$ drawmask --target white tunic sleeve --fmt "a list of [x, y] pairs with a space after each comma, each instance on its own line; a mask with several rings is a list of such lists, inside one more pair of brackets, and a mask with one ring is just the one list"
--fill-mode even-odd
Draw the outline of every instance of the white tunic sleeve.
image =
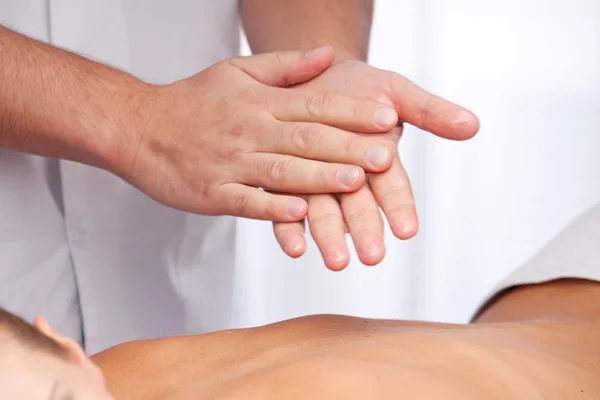
[[525, 264], [511, 273], [495, 287], [482, 303], [475, 315], [479, 315], [489, 305], [508, 289], [518, 286], [530, 284], [537, 284], [563, 278], [576, 278], [600, 281], [600, 204], [597, 204], [574, 221], [544, 248]]

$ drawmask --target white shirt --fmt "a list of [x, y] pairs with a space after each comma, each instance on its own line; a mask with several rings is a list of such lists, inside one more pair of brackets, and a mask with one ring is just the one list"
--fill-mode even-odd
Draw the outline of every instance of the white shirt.
[[573, 278], [600, 281], [600, 203], [599, 203], [581, 215], [564, 229], [560, 234], [523, 265], [512, 272], [504, 279], [496, 285], [482, 307], [488, 305], [506, 290], [517, 286], [538, 284], [564, 278]]
[[[0, 150], [0, 304], [30, 319], [36, 315], [43, 315], [61, 331], [85, 343], [87, 351], [92, 353], [117, 343], [138, 338], [190, 333], [206, 328], [217, 329], [227, 325], [227, 311], [210, 313], [216, 303], [225, 309], [232, 296], [228, 291], [229, 272], [233, 269], [235, 224], [232, 219], [194, 216], [163, 207], [108, 172], [70, 162], [53, 160]], [[0, 0], [0, 22], [14, 30], [125, 70], [148, 82], [167, 83], [193, 75], [220, 60], [237, 55], [239, 47], [238, 5], [236, 0]], [[196, 246], [193, 254], [195, 282], [186, 282], [186, 260], [178, 254], [178, 246], [184, 236]], [[190, 284], [199, 294], [194, 303], [206, 311], [202, 316], [186, 317], [185, 295], [178, 293], [176, 288]], [[195, 228], [192, 234], [184, 235], [191, 225]]]

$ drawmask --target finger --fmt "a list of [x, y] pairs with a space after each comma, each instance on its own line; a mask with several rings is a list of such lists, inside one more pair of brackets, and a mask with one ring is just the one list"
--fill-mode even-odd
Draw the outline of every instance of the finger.
[[347, 131], [315, 123], [286, 123], [280, 125], [281, 131], [276, 137], [263, 144], [265, 152], [277, 154], [287, 154], [308, 159], [334, 163], [346, 164], [359, 166], [370, 172], [381, 172], [387, 170], [391, 165], [393, 153], [389, 148], [368, 135], [361, 136]]
[[465, 140], [471, 138], [478, 132], [480, 125], [477, 116], [467, 109], [428, 92], [399, 74], [391, 73], [389, 95], [396, 108], [399, 119], [443, 138], [454, 140]]
[[364, 182], [365, 176], [364, 171], [360, 167], [348, 165], [320, 162], [286, 155], [267, 153], [253, 153], [243, 156], [247, 160], [242, 164], [254, 166], [240, 171], [239, 178], [242, 183], [252, 186], [267, 188], [276, 192], [312, 194], [316, 193], [330, 193], [351, 192], [360, 188]]
[[356, 248], [359, 258], [363, 264], [370, 266], [375, 265], [382, 261], [385, 255], [384, 234], [384, 226], [377, 202], [368, 184], [364, 184], [362, 188], [353, 193], [338, 195], [343, 216]]
[[317, 245], [322, 255], [325, 264], [330, 270], [337, 271], [343, 270], [349, 263], [350, 258], [345, 239], [345, 224], [340, 206], [336, 198], [333, 195], [325, 194], [323, 195], [314, 195], [308, 197], [308, 211], [307, 218], [311, 234]]
[[276, 222], [294, 222], [302, 220], [305, 216], [307, 212], [307, 202], [299, 197], [283, 195], [269, 193], [259, 189], [235, 183], [229, 183], [221, 186], [217, 192], [217, 198], [220, 206], [215, 210], [214, 214], [227, 215], [259, 220], [268, 220]]
[[297, 258], [303, 255], [306, 251], [305, 228], [304, 220], [297, 222], [274, 222], [273, 225], [274, 233], [277, 240], [283, 251], [290, 257]]
[[334, 57], [334, 49], [330, 46], [324, 46], [305, 53], [298, 51], [286, 51], [266, 53], [247, 57], [241, 57], [230, 59], [229, 63], [243, 71], [254, 79], [266, 85], [273, 86], [282, 87], [305, 82], [319, 75], [327, 69], [333, 63]]
[[398, 116], [395, 109], [385, 104], [369, 100], [358, 99], [334, 93], [320, 92], [308, 92], [296, 90], [286, 90], [284, 98], [279, 97], [269, 106], [276, 119], [289, 122], [296, 121], [316, 122], [346, 130], [368, 133], [380, 133], [390, 131], [398, 122]]
[[371, 174], [368, 181], [372, 191], [379, 205], [383, 210], [393, 233], [397, 238], [405, 240], [415, 236], [418, 230], [418, 222], [414, 198], [409, 179], [400, 161], [398, 156], [395, 156], [390, 169], [380, 174]]

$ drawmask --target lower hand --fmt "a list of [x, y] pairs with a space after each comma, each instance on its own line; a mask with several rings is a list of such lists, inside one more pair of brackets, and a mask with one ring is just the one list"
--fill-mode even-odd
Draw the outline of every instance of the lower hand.
[[[324, 194], [308, 196], [308, 221], [312, 235], [321, 252], [327, 267], [333, 270], [341, 270], [349, 264], [349, 255], [345, 239], [346, 228], [351, 235], [361, 262], [367, 265], [375, 265], [385, 257], [383, 222], [379, 209], [383, 210], [394, 235], [401, 239], [409, 239], [417, 233], [418, 223], [414, 199], [410, 183], [399, 157], [397, 147], [402, 131], [400, 126], [385, 134], [377, 135], [377, 140], [394, 155], [391, 168], [381, 173], [371, 173], [361, 189], [353, 193], [339, 194]], [[443, 138], [454, 140], [464, 140], [472, 137], [480, 129], [477, 117], [465, 109], [427, 92], [400, 75], [375, 68], [359, 61], [344, 61], [334, 65], [318, 77], [297, 87], [329, 91], [354, 97], [367, 99], [390, 105], [396, 109], [400, 120], [409, 123]], [[274, 227], [275, 235], [283, 250], [291, 257], [299, 257], [305, 252], [304, 223], [276, 223]]]
[[[392, 162], [392, 152], [375, 141], [354, 135], [351, 131], [384, 132], [396, 124], [397, 116], [393, 108], [369, 99], [361, 100], [308, 87], [292, 91], [283, 87], [307, 81], [322, 73], [333, 61], [333, 50], [327, 47], [308, 54], [293, 52], [274, 53], [223, 61], [192, 77], [166, 86], [152, 87], [136, 99], [137, 108], [132, 111], [126, 121], [133, 128], [129, 140], [124, 140], [119, 163], [113, 171], [158, 201], [181, 210], [208, 215], [229, 215], [276, 221], [299, 221], [307, 214], [306, 201], [293, 196], [273, 194], [258, 188], [287, 193], [338, 193], [355, 191], [364, 183], [365, 171], [377, 172], [387, 170]], [[331, 148], [346, 150], [331, 152]]]

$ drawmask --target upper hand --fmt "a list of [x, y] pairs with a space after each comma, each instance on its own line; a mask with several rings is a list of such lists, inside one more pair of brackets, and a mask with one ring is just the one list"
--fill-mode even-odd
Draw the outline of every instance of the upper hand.
[[[402, 131], [400, 126], [387, 133], [368, 136], [384, 145], [394, 155], [391, 168], [381, 173], [370, 174], [363, 187], [356, 192], [338, 195], [330, 194], [308, 196], [308, 220], [312, 235], [321, 251], [327, 267], [334, 270], [343, 269], [350, 261], [345, 239], [346, 226], [352, 237], [360, 259], [364, 264], [373, 265], [381, 261], [385, 254], [383, 235], [383, 223], [379, 210], [381, 206], [395, 236], [406, 240], [416, 234], [418, 225], [414, 199], [408, 177], [400, 161], [397, 147]], [[425, 91], [399, 74], [374, 68], [363, 62], [355, 61], [345, 61], [333, 65], [324, 73], [310, 81], [297, 86], [301, 90], [307, 88], [326, 91], [388, 104], [396, 109], [400, 120], [409, 123], [443, 138], [454, 140], [470, 139], [479, 130], [479, 122], [475, 115], [463, 108]], [[290, 256], [297, 257], [305, 252], [304, 226], [302, 222], [274, 224], [275, 234], [284, 251]]]
[[[334, 193], [355, 191], [365, 182], [365, 171], [383, 171], [391, 167], [392, 155], [385, 146], [355, 135], [349, 131], [385, 132], [396, 124], [397, 116], [393, 108], [376, 102], [308, 88], [291, 91], [283, 87], [306, 81], [322, 73], [333, 62], [332, 48], [323, 48], [308, 55], [297, 52], [272, 53], [223, 61], [189, 78], [166, 86], [156, 87], [141, 95], [144, 106], [135, 111], [131, 120], [134, 133], [124, 147], [125, 161], [120, 164], [117, 174], [158, 201], [181, 210], [208, 215], [229, 215], [277, 221], [297, 221], [303, 219], [308, 208], [305, 200], [292, 196], [273, 194], [258, 188], [267, 188], [271, 191], [290, 193]], [[331, 152], [331, 148], [346, 150]]]

